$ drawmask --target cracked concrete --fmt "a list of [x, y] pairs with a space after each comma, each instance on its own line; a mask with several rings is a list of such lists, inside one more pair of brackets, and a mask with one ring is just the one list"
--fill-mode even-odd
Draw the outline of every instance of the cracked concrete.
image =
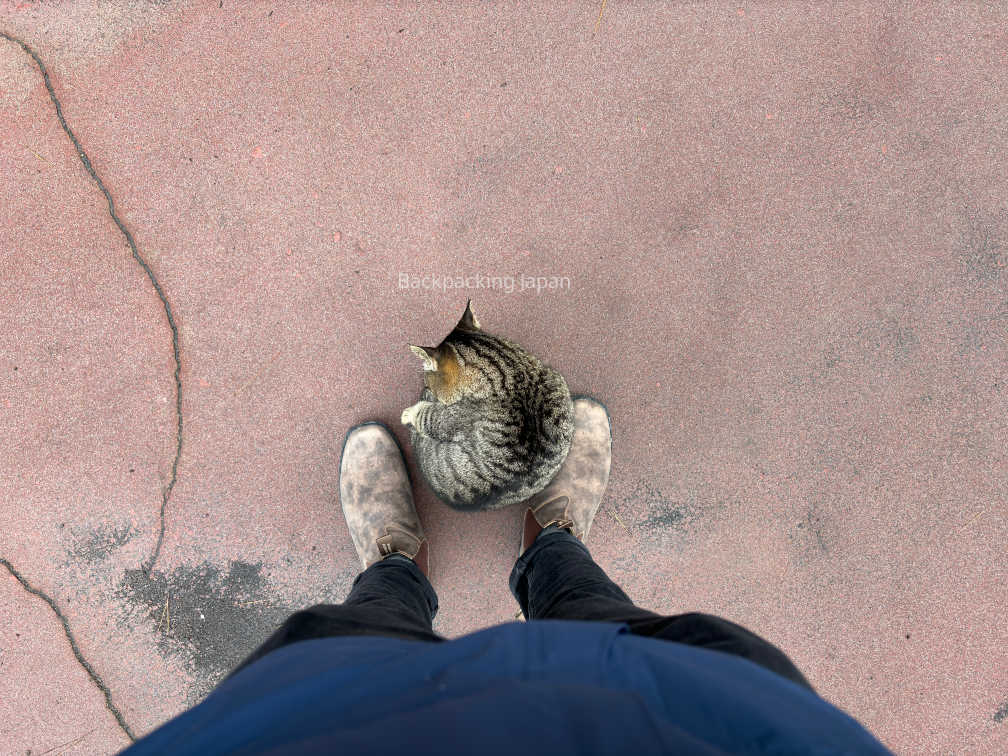
[[[25, 42], [0, 47], [0, 178], [8, 212], [0, 229], [0, 305], [0, 428], [11, 462], [0, 471], [0, 556], [7, 571], [0, 611], [16, 620], [0, 634], [0, 752], [110, 753], [199, 699], [290, 610], [345, 596], [357, 567], [336, 500], [335, 462], [345, 429], [366, 418], [393, 423], [420, 385], [406, 345], [443, 332], [467, 295], [487, 325], [518, 339], [559, 368], [575, 391], [599, 395], [613, 415], [615, 457], [609, 492], [588, 546], [634, 600], [658, 611], [712, 611], [746, 625], [786, 650], [824, 696], [851, 713], [898, 753], [1008, 751], [1004, 624], [1007, 312], [1006, 101], [999, 83], [1008, 60], [1005, 8], [839, 4], [814, 17], [796, 6], [623, 4], [556, 4], [516, 9], [240, 4], [81, 3], [0, 3], [0, 32]], [[455, 514], [421, 491], [417, 504], [431, 540], [440, 632], [453, 636], [515, 616], [504, 581], [515, 552], [516, 513]], [[401, 290], [397, 274], [570, 275], [571, 290], [549, 294]]]
[[16, 44], [31, 58], [41, 73], [46, 89], [53, 104], [57, 120], [71, 142], [86, 171], [97, 185], [107, 202], [109, 215], [125, 238], [134, 259], [148, 278], [163, 306], [171, 334], [171, 344], [175, 367], [174, 374], [175, 390], [176, 436], [175, 452], [172, 460], [170, 478], [162, 491], [157, 540], [153, 551], [143, 569], [149, 574], [160, 553], [164, 535], [164, 521], [165, 509], [177, 479], [177, 470], [182, 451], [183, 427], [182, 404], [181, 361], [179, 350], [179, 334], [171, 306], [153, 270], [138, 249], [134, 237], [117, 213], [113, 197], [97, 173], [85, 150], [65, 120], [60, 103], [44, 63], [33, 49], [22, 40], [0, 30], [0, 37]]
[[[113, 702], [111, 694], [104, 682], [88, 661], [83, 656], [76, 641], [65, 616], [56, 603], [49, 595], [33, 586], [6, 560], [0, 558], [0, 563], [21, 586], [25, 590], [43, 600], [49, 607], [59, 620], [71, 649], [77, 661], [85, 671], [95, 685], [101, 692], [108, 708], [123, 731], [130, 740], [134, 740], [135, 736], [123, 718], [120, 712]], [[15, 631], [15, 636], [20, 638], [20, 632]]]

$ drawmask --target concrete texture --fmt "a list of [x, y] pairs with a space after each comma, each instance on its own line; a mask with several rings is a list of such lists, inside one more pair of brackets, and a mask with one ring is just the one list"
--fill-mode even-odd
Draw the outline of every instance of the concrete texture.
[[[422, 383], [407, 344], [439, 340], [471, 297], [484, 326], [515, 338], [559, 368], [574, 389], [605, 401], [613, 418], [614, 464], [608, 493], [588, 543], [598, 561], [640, 604], [667, 613], [704, 609], [741, 623], [785, 649], [817, 689], [900, 753], [1008, 753], [1008, 637], [1005, 629], [1008, 366], [1008, 4], [607, 3], [459, 4], [93, 3], [0, 2], [0, 29], [38, 51], [65, 116], [152, 274], [145, 273], [64, 129], [36, 64], [15, 42], [0, 39], [0, 281], [0, 435], [6, 448], [0, 488], [0, 753], [110, 753], [197, 701], [292, 609], [344, 597], [358, 566], [338, 505], [336, 466], [345, 429], [368, 418], [396, 424]], [[515, 616], [505, 579], [516, 551], [520, 513], [455, 514], [421, 491], [417, 502], [432, 543], [433, 580], [442, 600], [436, 630], [453, 637]], [[568, 276], [569, 288], [548, 291], [402, 289], [399, 276]], [[167, 304], [177, 329], [180, 401]]]

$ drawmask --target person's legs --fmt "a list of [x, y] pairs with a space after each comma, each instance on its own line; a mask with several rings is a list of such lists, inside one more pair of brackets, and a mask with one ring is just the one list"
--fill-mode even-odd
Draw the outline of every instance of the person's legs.
[[626, 623], [633, 634], [687, 644], [741, 656], [810, 689], [803, 675], [779, 649], [743, 627], [719, 617], [696, 612], [668, 617], [637, 607], [594, 561], [584, 543], [607, 483], [611, 456], [611, 439], [608, 414], [602, 405], [587, 397], [575, 400], [575, 433], [567, 459], [547, 488], [527, 503], [519, 556], [508, 583], [526, 618], [601, 621]]
[[373, 564], [358, 576], [342, 608], [347, 611], [340, 620], [346, 630], [338, 634], [347, 634], [356, 625], [372, 634], [380, 628], [387, 635], [425, 640], [444, 640], [432, 631], [432, 621], [438, 610], [438, 600], [434, 588], [416, 563], [401, 554], [393, 554]]
[[599, 620], [617, 622], [655, 618], [660, 615], [636, 607], [626, 595], [593, 560], [584, 544], [565, 529], [552, 525], [540, 532], [533, 543], [518, 559], [511, 573], [509, 586], [527, 619]]
[[443, 637], [433, 631], [432, 622], [438, 608], [437, 596], [428, 579], [413, 561], [399, 554], [393, 554], [369, 567], [357, 577], [344, 604], [319, 604], [293, 614], [261, 645], [232, 671], [229, 676], [274, 650], [295, 642], [332, 636], [375, 635], [427, 641], [444, 641]]
[[552, 618], [619, 621], [652, 618], [658, 616], [635, 607], [627, 596], [594, 562], [584, 544], [608, 482], [612, 442], [608, 412], [602, 404], [588, 397], [577, 397], [573, 401], [574, 430], [569, 451], [559, 470], [544, 490], [527, 501], [518, 559], [510, 576], [509, 585], [527, 619]]
[[567, 530], [552, 526], [542, 531], [529, 549], [519, 557], [510, 576], [510, 588], [528, 620], [554, 619], [627, 623], [632, 634], [696, 646], [741, 656], [810, 689], [811, 685], [782, 651], [746, 628], [714, 615], [699, 613], [663, 616], [636, 606], [593, 560], [587, 548]]
[[331, 636], [360, 635], [379, 635], [413, 640], [440, 641], [445, 640], [433, 631], [432, 622], [438, 608], [437, 596], [427, 577], [429, 570], [428, 545], [413, 503], [411, 483], [401, 452], [393, 435], [379, 423], [368, 423], [351, 429], [345, 439], [340, 468], [340, 499], [349, 530], [364, 570], [355, 580], [347, 599], [342, 605], [320, 604], [295, 613], [257, 649], [234, 670], [233, 674], [271, 651], [294, 642]]

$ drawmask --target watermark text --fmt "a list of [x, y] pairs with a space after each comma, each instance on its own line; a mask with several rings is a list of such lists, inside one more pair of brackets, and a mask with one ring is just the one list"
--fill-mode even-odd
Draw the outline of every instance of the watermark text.
[[567, 276], [533, 276], [524, 274], [496, 276], [478, 274], [470, 275], [419, 275], [401, 272], [398, 275], [398, 289], [403, 290], [426, 290], [445, 291], [479, 289], [509, 293], [531, 291], [539, 294], [550, 291], [569, 291], [571, 287], [571, 279]]

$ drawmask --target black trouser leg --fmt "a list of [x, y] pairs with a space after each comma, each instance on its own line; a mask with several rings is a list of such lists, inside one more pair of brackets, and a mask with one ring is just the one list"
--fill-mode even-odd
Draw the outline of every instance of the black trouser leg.
[[445, 640], [433, 631], [432, 622], [438, 608], [438, 600], [432, 585], [413, 561], [401, 555], [393, 555], [372, 565], [357, 577], [345, 602], [339, 605], [320, 604], [295, 613], [258, 648], [233, 671], [231, 675], [273, 650], [294, 642], [331, 636], [360, 635], [380, 635], [414, 640], [439, 641]]
[[541, 532], [538, 538], [516, 562], [509, 581], [511, 590], [527, 619], [556, 619], [602, 621], [626, 623], [633, 634], [692, 645], [741, 656], [810, 689], [809, 683], [784, 653], [768, 642], [741, 626], [719, 617], [701, 613], [664, 616], [637, 607], [594, 561], [586, 547], [567, 531], [552, 526]]

